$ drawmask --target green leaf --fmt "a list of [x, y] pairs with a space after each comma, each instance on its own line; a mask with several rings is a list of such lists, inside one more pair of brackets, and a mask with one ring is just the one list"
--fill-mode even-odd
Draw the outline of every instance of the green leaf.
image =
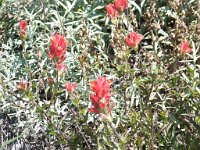
[[141, 6], [137, 6], [139, 5], [134, 2], [136, 1], [130, 0], [129, 1], [129, 3], [132, 5], [139, 11], [140, 15], [142, 15], [142, 11], [140, 7]]

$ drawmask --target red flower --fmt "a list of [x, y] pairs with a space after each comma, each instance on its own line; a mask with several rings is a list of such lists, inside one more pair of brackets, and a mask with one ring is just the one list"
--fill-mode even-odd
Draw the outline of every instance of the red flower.
[[22, 80], [18, 83], [17, 87], [19, 90], [26, 91], [28, 88], [28, 82], [24, 80]]
[[48, 57], [52, 59], [55, 62], [53, 63], [60, 64], [64, 61], [66, 57], [65, 55], [68, 44], [68, 43], [63, 35], [60, 35], [56, 33], [51, 39], [51, 43], [50, 50], [48, 54]]
[[114, 6], [114, 4], [108, 4], [106, 7], [107, 15], [111, 17], [114, 17], [112, 16], [117, 17], [118, 15], [118, 13]]
[[66, 65], [62, 63], [58, 64], [55, 65], [55, 66], [58, 71], [60, 71], [64, 72], [66, 69]]
[[189, 44], [187, 40], [185, 40], [181, 42], [180, 47], [180, 52], [185, 54], [188, 53], [192, 52], [192, 48], [189, 47]]
[[23, 39], [25, 39], [27, 35], [27, 21], [26, 20], [22, 21], [24, 20], [19, 20], [20, 30], [20, 37]]
[[127, 0], [116, 0], [114, 3], [114, 5], [115, 9], [119, 11], [119, 12], [123, 12], [127, 7], [128, 4]]
[[111, 85], [110, 81], [108, 81], [107, 82], [106, 77], [99, 77], [98, 79], [90, 83], [91, 90], [95, 93], [91, 94], [90, 93], [90, 98], [93, 106], [90, 108], [89, 109], [90, 112], [98, 113], [98, 114], [103, 112], [105, 111], [109, 112], [111, 111], [110, 104], [110, 99], [111, 95], [109, 91], [110, 89], [110, 85]]
[[48, 77], [48, 84], [51, 85], [54, 83], [54, 79], [50, 77], [49, 79]]
[[125, 41], [128, 46], [135, 48], [137, 48], [139, 43], [140, 43], [143, 38], [144, 37], [139, 34], [133, 31], [134, 32], [132, 32], [126, 37]]
[[65, 83], [65, 87], [68, 93], [72, 93], [76, 88], [77, 87], [77, 83], [67, 82], [69, 83]]

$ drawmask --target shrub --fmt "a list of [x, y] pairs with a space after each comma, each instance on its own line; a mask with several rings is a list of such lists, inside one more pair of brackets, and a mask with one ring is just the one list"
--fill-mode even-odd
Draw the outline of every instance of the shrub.
[[113, 1], [99, 0], [93, 1], [87, 0], [81, 1], [75, 0], [23, 1], [15, 1], [5, 0], [0, 2], [0, 44], [1, 51], [0, 68], [0, 114], [1, 136], [0, 144], [2, 149], [153, 149], [200, 149], [200, 126], [199, 99], [200, 93], [199, 68], [199, 14], [198, 1], [173, 1], [119, 0]]

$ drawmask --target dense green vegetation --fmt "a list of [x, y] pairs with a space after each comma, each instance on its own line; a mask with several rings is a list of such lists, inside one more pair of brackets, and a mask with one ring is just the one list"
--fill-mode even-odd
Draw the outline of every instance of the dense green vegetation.
[[[200, 0], [128, 0], [126, 7], [123, 0], [118, 0], [121, 7], [117, 7], [116, 1], [106, 0], [0, 0], [0, 149], [39, 149], [64, 149], [152, 149], [177, 149], [196, 150], [200, 149], [200, 75], [200, 55], [199, 51], [200, 43]], [[26, 21], [22, 28], [23, 21]]]

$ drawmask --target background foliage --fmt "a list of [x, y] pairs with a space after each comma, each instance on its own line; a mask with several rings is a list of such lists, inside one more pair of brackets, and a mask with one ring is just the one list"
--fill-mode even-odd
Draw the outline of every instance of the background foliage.
[[[111, 149], [200, 149], [200, 115], [199, 108], [200, 86], [199, 75], [200, 63], [199, 52], [200, 12], [198, 0], [129, 0], [128, 8], [121, 16], [117, 27], [106, 15], [105, 6], [112, 1], [106, 0], [20, 0], [16, 1], [10, 0], [0, 0], [0, 92], [0, 144], [2, 149]], [[101, 120], [97, 115], [88, 112], [90, 91], [88, 83], [99, 76], [105, 76], [112, 81], [111, 91], [113, 107], [111, 124]], [[46, 57], [49, 49], [49, 40], [55, 32], [65, 35], [69, 42], [66, 62], [67, 68], [66, 73], [60, 78], [58, 87], [48, 84], [48, 77], [56, 78], [52, 62]], [[137, 51], [131, 50], [129, 58], [123, 57], [127, 48], [124, 41], [125, 37], [131, 31], [136, 31], [145, 36]], [[25, 46], [28, 52], [28, 59], [24, 59], [22, 44], [19, 35], [19, 19], [28, 19], [28, 35]], [[185, 55], [179, 54], [179, 44], [184, 38], [190, 41], [193, 52]], [[67, 81], [78, 82], [77, 96], [68, 94], [63, 85]], [[27, 91], [20, 91], [17, 87], [22, 78], [29, 82]], [[51, 105], [51, 97], [56, 97], [55, 104]]]

